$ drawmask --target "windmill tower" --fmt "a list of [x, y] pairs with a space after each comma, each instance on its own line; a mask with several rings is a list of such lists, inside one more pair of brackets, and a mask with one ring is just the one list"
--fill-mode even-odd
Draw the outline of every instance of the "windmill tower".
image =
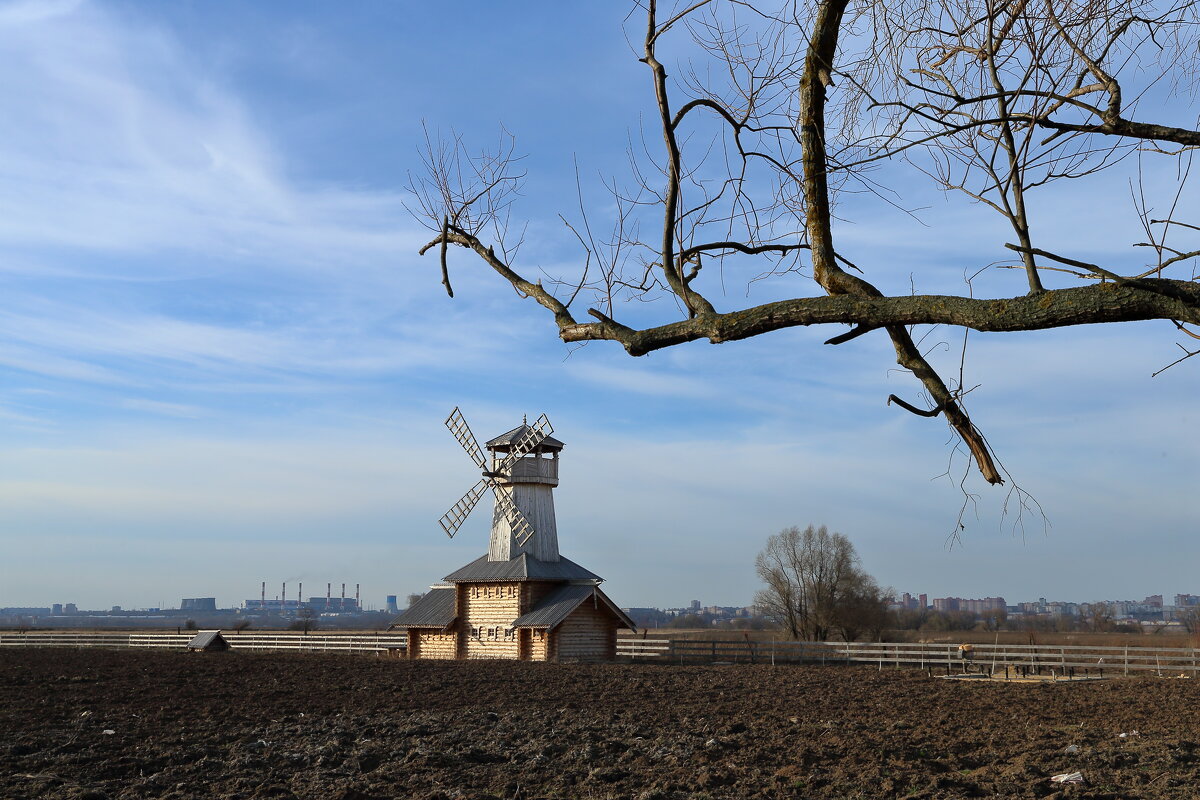
[[438, 522], [452, 538], [488, 488], [492, 489], [495, 498], [488, 557], [489, 562], [508, 561], [525, 552], [545, 563], [560, 561], [553, 497], [553, 490], [559, 483], [559, 455], [565, 445], [550, 435], [554, 428], [543, 414], [531, 426], [526, 419], [517, 427], [486, 442], [486, 456], [461, 412], [456, 407], [446, 421], [446, 425], [470, 457], [482, 471], [483, 476]]
[[[553, 494], [553, 490], [559, 483], [559, 456], [564, 444], [547, 433], [533, 449], [513, 462], [507, 474], [498, 479], [500, 491], [505, 492], [533, 532], [524, 537], [519, 521], [514, 527], [514, 519], [501, 508], [494, 509], [488, 557], [490, 561], [506, 561], [525, 551], [541, 561], [556, 562], [560, 560]], [[500, 469], [516, 443], [527, 437], [530, 429], [524, 420], [522, 425], [486, 443], [494, 470]]]
[[552, 490], [559, 481], [559, 455], [565, 445], [550, 435], [554, 430], [545, 414], [494, 438], [482, 447], [457, 407], [444, 423], [483, 475], [438, 522], [448, 536], [453, 537], [489, 489], [494, 499], [489, 549], [485, 555], [451, 573], [391, 624], [408, 632], [408, 658], [514, 658], [526, 660], [608, 660], [615, 656], [616, 630], [636, 626], [598, 587], [603, 579], [560, 554]]

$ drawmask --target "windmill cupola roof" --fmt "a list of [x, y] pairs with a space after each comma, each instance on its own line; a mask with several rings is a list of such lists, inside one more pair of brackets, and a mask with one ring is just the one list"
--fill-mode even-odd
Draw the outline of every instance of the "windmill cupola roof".
[[[527, 440], [530, 436], [531, 429], [527, 422], [486, 442], [486, 449], [507, 452], [515, 443]], [[547, 435], [538, 442], [536, 449], [543, 451], [561, 451], [565, 444], [552, 436]]]

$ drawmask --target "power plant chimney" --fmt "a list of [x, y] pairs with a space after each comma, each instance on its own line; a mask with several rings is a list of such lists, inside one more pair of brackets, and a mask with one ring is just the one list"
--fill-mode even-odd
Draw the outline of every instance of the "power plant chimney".
[[265, 602], [266, 580], [262, 581], [261, 594], [261, 601], [260, 610], [265, 611], [266, 607]]
[[283, 582], [282, 587], [282, 591], [280, 607], [281, 613], [286, 607], [286, 582]]
[[326, 607], [327, 612], [331, 604], [331, 583], [327, 583], [327, 590]]
[[356, 603], [356, 611], [361, 610], [360, 599], [360, 584], [356, 583], [355, 599]]
[[303, 602], [303, 594], [302, 590], [303, 586], [302, 581], [298, 584], [297, 599], [297, 605], [298, 609], [302, 606]]

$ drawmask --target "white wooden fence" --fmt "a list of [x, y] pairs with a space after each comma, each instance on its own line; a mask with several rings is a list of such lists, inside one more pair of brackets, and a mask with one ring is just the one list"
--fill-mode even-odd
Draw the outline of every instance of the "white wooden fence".
[[1038, 645], [974, 644], [968, 660], [961, 657], [958, 644], [936, 643], [867, 643], [730, 640], [700, 640], [659, 636], [623, 636], [618, 639], [617, 655], [635, 660], [686, 663], [721, 662], [766, 664], [785, 663], [865, 663], [885, 667], [913, 667], [944, 673], [979, 672], [1002, 673], [1012, 676], [1028, 674], [1064, 676], [1075, 675], [1109, 676], [1151, 672], [1156, 674], [1197, 676], [1200, 671], [1200, 651], [1194, 648], [1072, 645]]
[[[309, 634], [301, 632], [222, 632], [223, 636], [234, 650], [267, 651], [386, 653], [405, 649], [407, 636], [403, 633]], [[56, 647], [149, 648], [184, 649], [197, 633], [61, 632], [37, 632], [15, 633], [0, 632], [0, 647]]]
[[[764, 664], [799, 663], [832, 664], [872, 664], [882, 668], [914, 667], [941, 673], [980, 672], [1063, 676], [1081, 675], [1106, 676], [1150, 673], [1167, 676], [1200, 676], [1200, 651], [1194, 648], [1070, 645], [1041, 645], [975, 644], [969, 660], [962, 659], [957, 644], [937, 643], [865, 643], [732, 640], [702, 640], [656, 636], [620, 636], [617, 645], [617, 656], [634, 660], [684, 664], [722, 662]], [[252, 651], [335, 652], [387, 654], [405, 649], [407, 635], [393, 632], [340, 634], [336, 633], [268, 632], [222, 632], [233, 649]], [[0, 632], [0, 647], [143, 648], [184, 649], [196, 633], [80, 632]]]

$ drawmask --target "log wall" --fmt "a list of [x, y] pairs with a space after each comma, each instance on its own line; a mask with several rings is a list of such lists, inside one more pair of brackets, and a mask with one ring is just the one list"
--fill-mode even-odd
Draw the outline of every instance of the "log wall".
[[458, 658], [459, 634], [455, 632], [444, 633], [411, 629], [409, 633], [408, 658], [413, 659], [452, 660]]
[[548, 594], [562, 585], [562, 583], [529, 581], [520, 584], [521, 597], [520, 614], [527, 613]]
[[537, 661], [546, 661], [551, 660], [550, 651], [548, 645], [551, 635], [544, 630], [532, 630], [530, 633], [530, 660]]
[[520, 583], [482, 584], [459, 584], [458, 595], [461, 632], [464, 644], [463, 652], [464, 658], [486, 658], [515, 659], [519, 657], [517, 631], [511, 627], [512, 623], [520, 614], [522, 595], [522, 587]]

